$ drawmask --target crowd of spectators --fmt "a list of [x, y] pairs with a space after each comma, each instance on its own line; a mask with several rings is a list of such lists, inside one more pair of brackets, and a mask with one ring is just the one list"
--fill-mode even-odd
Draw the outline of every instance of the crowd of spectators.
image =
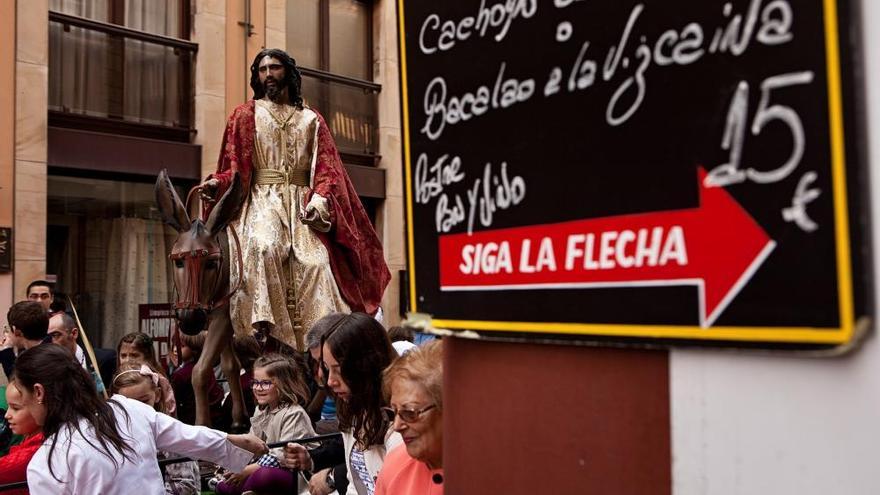
[[[4, 493], [116, 493], [129, 482], [145, 493], [196, 494], [208, 488], [222, 494], [275, 493], [309, 493], [313, 495], [438, 494], [443, 490], [442, 447], [442, 341], [416, 346], [411, 328], [393, 327], [387, 331], [374, 317], [363, 313], [331, 314], [316, 322], [306, 335], [306, 352], [267, 353], [253, 337], [236, 337], [235, 348], [243, 367], [240, 379], [250, 419], [250, 432], [241, 436], [223, 432], [231, 423], [231, 405], [221, 380], [209, 383], [211, 422], [218, 430], [193, 425], [196, 415], [191, 373], [205, 341], [204, 335], [181, 336], [167, 368], [159, 362], [151, 336], [134, 331], [119, 340], [109, 373], [105, 370], [106, 358], [96, 368], [80, 346], [81, 336], [75, 320], [63, 310], [51, 311], [56, 300], [49, 284], [40, 280], [28, 287], [28, 299], [11, 306], [0, 342], [0, 485], [27, 480], [27, 487]], [[186, 456], [203, 462], [156, 462]], [[283, 447], [267, 448], [268, 444], [300, 439]]]

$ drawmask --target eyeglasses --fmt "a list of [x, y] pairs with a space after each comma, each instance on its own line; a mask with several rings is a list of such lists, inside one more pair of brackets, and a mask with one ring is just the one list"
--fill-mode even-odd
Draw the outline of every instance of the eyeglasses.
[[256, 390], [263, 391], [270, 389], [275, 383], [271, 380], [255, 380], [251, 382], [251, 387]]
[[383, 416], [389, 423], [393, 423], [396, 416], [399, 416], [401, 420], [407, 423], [412, 423], [418, 421], [421, 415], [430, 410], [436, 408], [436, 404], [432, 404], [421, 409], [412, 409], [408, 408], [400, 409], [395, 409], [391, 407], [382, 407], [381, 409]]

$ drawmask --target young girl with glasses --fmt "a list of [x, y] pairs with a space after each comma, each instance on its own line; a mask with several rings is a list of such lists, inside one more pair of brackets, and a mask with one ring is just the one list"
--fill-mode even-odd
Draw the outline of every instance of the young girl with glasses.
[[241, 470], [254, 455], [266, 452], [265, 443], [250, 435], [231, 435], [207, 428], [187, 425], [137, 401], [116, 394], [106, 402], [98, 396], [90, 376], [67, 350], [55, 345], [41, 345], [24, 352], [18, 358], [12, 382], [22, 394], [22, 404], [42, 428], [46, 438], [28, 465], [28, 488], [32, 495], [137, 493], [141, 495], [164, 495], [165, 488], [157, 461], [157, 450], [174, 451], [193, 458], [204, 459], [234, 470]]
[[[137, 364], [130, 363], [122, 365], [115, 376], [111, 385], [112, 394], [118, 394], [136, 400], [149, 406], [162, 413], [166, 413], [162, 390], [159, 384], [159, 375], [145, 364]], [[194, 461], [170, 464], [165, 466], [163, 476], [166, 495], [196, 495], [200, 493], [201, 482], [198, 464]], [[169, 452], [161, 451], [158, 454], [159, 460], [182, 456]]]
[[[254, 364], [252, 390], [258, 406], [251, 420], [251, 433], [269, 443], [315, 436], [311, 422], [304, 408], [310, 397], [304, 378], [305, 369], [300, 369], [291, 358], [276, 354], [269, 354], [258, 359]], [[238, 495], [249, 490], [259, 493], [298, 493], [300, 489], [297, 473], [283, 468], [279, 461], [283, 456], [283, 448], [276, 448], [261, 457], [257, 462], [250, 464], [241, 472], [228, 474], [225, 481], [219, 482], [216, 492], [222, 495]]]
[[[345, 448], [345, 458], [348, 470], [348, 495], [374, 495], [377, 476], [382, 467], [386, 453], [402, 443], [401, 435], [393, 431], [381, 408], [387, 405], [382, 394], [382, 372], [397, 356], [382, 325], [368, 314], [356, 312], [341, 318], [337, 324], [326, 333], [322, 340], [321, 361], [321, 378], [332, 391], [336, 398], [337, 414]], [[288, 447], [288, 465], [310, 461], [303, 458], [302, 449]], [[336, 481], [328, 478], [325, 483], [332, 489]]]

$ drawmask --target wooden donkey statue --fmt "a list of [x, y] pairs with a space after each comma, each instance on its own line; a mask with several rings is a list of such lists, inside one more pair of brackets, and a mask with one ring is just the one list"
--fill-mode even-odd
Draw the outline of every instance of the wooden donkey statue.
[[[228, 381], [233, 402], [231, 431], [235, 432], [245, 430], [246, 420], [243, 397], [239, 377], [241, 367], [233, 348], [233, 330], [229, 314], [229, 299], [236, 289], [230, 287], [230, 252], [226, 226], [239, 214], [245, 193], [238, 176], [234, 177], [231, 185], [212, 210], [206, 221], [190, 219], [187, 209], [181, 201], [165, 170], [159, 173], [155, 187], [156, 200], [163, 220], [179, 233], [169, 255], [173, 263], [173, 279], [177, 295], [174, 307], [181, 331], [188, 335], [196, 335], [207, 327], [206, 340], [200, 357], [193, 370], [192, 381], [195, 393], [196, 424], [210, 426], [210, 416], [207, 386], [213, 372], [213, 363], [220, 357], [222, 370]], [[233, 231], [234, 241], [238, 240]], [[237, 261], [241, 264], [240, 253]]]

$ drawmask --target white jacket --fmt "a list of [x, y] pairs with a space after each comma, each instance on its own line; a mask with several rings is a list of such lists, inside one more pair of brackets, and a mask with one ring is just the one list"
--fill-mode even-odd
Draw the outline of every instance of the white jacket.
[[[403, 443], [401, 435], [389, 428], [385, 436], [384, 445], [374, 445], [364, 452], [365, 463], [369, 474], [375, 482], [382, 467], [386, 453]], [[351, 464], [351, 452], [355, 442], [351, 430], [341, 432], [344, 444], [348, 483], [346, 495], [364, 495], [357, 492], [353, 478], [354, 476]]]
[[[117, 461], [117, 466], [105, 455], [89, 444], [99, 445], [93, 429], [83, 420], [80, 424], [82, 435], [69, 426], [63, 427], [56, 435], [58, 440], [52, 455], [53, 476], [49, 471], [48, 462], [52, 438], [47, 438], [32, 458], [27, 469], [28, 488], [32, 495], [83, 494], [112, 494], [165, 495], [165, 488], [157, 461], [157, 450], [171, 451], [184, 455], [217, 463], [234, 472], [240, 472], [254, 456], [228, 442], [226, 433], [200, 426], [191, 426], [158, 412], [146, 405], [120, 395], [114, 395], [109, 403], [115, 408], [118, 431], [134, 451], [133, 459], [123, 462], [122, 456], [110, 448]], [[123, 411], [128, 413], [128, 422]]]

